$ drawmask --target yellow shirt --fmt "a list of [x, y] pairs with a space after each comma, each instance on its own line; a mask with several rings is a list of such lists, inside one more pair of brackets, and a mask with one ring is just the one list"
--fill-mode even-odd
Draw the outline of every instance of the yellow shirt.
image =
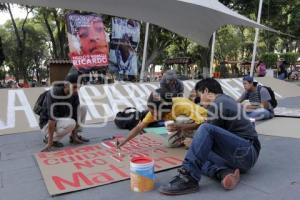
[[[173, 104], [172, 107], [172, 112], [168, 113], [167, 114], [163, 116], [163, 120], [167, 121], [168, 120], [175, 120], [177, 116], [183, 115], [190, 118], [191, 119], [197, 124], [201, 124], [202, 123], [206, 120], [207, 116], [207, 110], [191, 101], [189, 99], [181, 97], [176, 97], [171, 99]], [[146, 123], [150, 123], [155, 122], [155, 121], [151, 113], [152, 112], [148, 112], [142, 122]]]

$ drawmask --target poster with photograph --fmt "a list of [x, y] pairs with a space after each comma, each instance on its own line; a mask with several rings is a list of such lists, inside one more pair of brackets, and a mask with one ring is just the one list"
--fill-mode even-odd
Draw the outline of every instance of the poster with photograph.
[[72, 61], [74, 66], [78, 69], [92, 69], [99, 68], [104, 66], [108, 66], [108, 59], [109, 47], [106, 38], [105, 32], [105, 28], [101, 17], [95, 14], [83, 14], [71, 13], [66, 15], [67, 29], [67, 33], [69, 45], [69, 56]]
[[110, 52], [109, 56], [110, 62], [110, 68], [117, 73], [125, 77], [129, 75], [136, 76], [138, 72], [137, 61], [137, 49], [140, 39], [140, 23], [136, 21], [128, 19], [118, 18], [116, 17], [112, 19], [112, 28]]

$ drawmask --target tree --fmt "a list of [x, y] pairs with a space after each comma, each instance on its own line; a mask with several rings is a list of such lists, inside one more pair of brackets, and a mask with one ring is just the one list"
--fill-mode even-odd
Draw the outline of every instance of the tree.
[[48, 34], [48, 37], [51, 42], [51, 50], [52, 58], [57, 59], [68, 59], [68, 45], [66, 35], [66, 31], [65, 14], [69, 11], [62, 9], [50, 8], [38, 8], [36, 9], [35, 10], [35, 20], [40, 23], [43, 24]]
[[19, 25], [20, 26], [17, 26], [16, 21], [13, 15], [10, 4], [8, 3], [7, 2], [6, 6], [10, 16], [11, 20], [11, 24], [12, 24], [15, 36], [16, 43], [17, 49], [17, 62], [15, 68], [15, 75], [17, 82], [21, 76], [26, 80], [27, 79], [26, 72], [26, 67], [24, 64], [24, 52], [26, 51], [25, 46], [26, 39], [27, 35], [25, 28], [25, 25], [27, 21], [29, 13], [31, 13], [32, 9], [31, 7], [26, 6], [25, 8], [27, 13], [25, 19], [23, 19]]
[[[161, 63], [165, 60], [166, 56], [166, 52], [165, 51], [167, 47], [173, 43], [176, 38], [178, 38], [178, 35], [169, 31], [165, 29], [152, 24], [150, 24], [149, 29], [149, 35], [147, 53], [147, 58], [145, 66], [147, 67], [151, 64], [154, 64]], [[139, 57], [142, 58], [144, 43], [145, 28], [145, 24], [142, 24], [141, 29], [141, 42], [139, 46], [138, 53]]]
[[[0, 66], [2, 65], [5, 59], [5, 56], [2, 43], [2, 39], [0, 36]], [[0, 3], [0, 12], [2, 12], [6, 11], [7, 7], [6, 8], [6, 4], [2, 3]]]
[[[49, 58], [49, 54], [46, 37], [46, 33], [40, 25], [35, 23], [31, 18], [27, 23], [25, 31], [26, 31], [26, 39], [24, 42], [24, 46], [25, 52], [23, 52], [23, 56], [22, 63], [24, 67], [21, 71], [23, 77], [27, 80], [31, 77], [35, 75], [34, 73], [40, 69], [40, 67], [45, 60]], [[13, 32], [12, 22], [7, 22], [0, 30], [0, 34], [3, 40], [3, 45], [7, 48], [3, 49], [6, 55], [6, 59], [5, 63], [9, 68], [11, 73], [15, 75], [17, 74], [17, 70], [21, 70], [18, 68], [19, 60], [19, 51], [18, 46], [15, 46], [16, 36], [10, 32]], [[23, 24], [22, 20], [15, 20], [17, 28]]]
[[242, 57], [240, 53], [243, 49], [243, 38], [242, 34], [244, 34], [238, 28], [231, 25], [230, 25], [220, 28], [217, 32], [215, 54], [216, 59], [221, 61], [224, 60], [237, 60]]
[[5, 59], [5, 56], [3, 50], [2, 39], [0, 36], [0, 67], [2, 65]]
[[47, 31], [48, 35], [48, 41], [52, 42], [50, 46], [52, 58], [57, 59], [59, 58], [57, 44], [54, 33], [55, 26], [51, 22], [51, 13], [49, 9], [45, 8], [38, 8], [36, 9], [35, 10], [35, 14], [34, 21], [35, 19], [37, 23], [39, 23], [43, 24]]

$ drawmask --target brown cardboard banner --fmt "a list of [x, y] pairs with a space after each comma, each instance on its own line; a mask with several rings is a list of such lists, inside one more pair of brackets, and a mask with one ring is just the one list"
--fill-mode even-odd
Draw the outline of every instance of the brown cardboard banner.
[[[115, 141], [111, 140], [104, 141], [100, 144], [96, 144], [71, 148], [66, 148], [62, 150], [53, 152], [47, 152], [37, 153], [35, 156], [47, 188], [50, 195], [56, 195], [80, 190], [103, 185], [128, 179], [130, 176], [130, 159], [137, 156], [147, 156], [153, 158], [155, 163], [155, 172], [173, 168], [181, 165], [186, 151], [182, 148], [166, 148], [164, 145], [164, 138], [158, 135], [144, 134], [135, 138], [122, 147], [120, 155], [115, 148]], [[130, 186], [128, 183], [128, 189]]]
[[[117, 112], [127, 107], [135, 107], [139, 110], [142, 110], [146, 108], [146, 101], [150, 93], [160, 85], [157, 83], [115, 83], [117, 84], [97, 85], [89, 85], [81, 87], [80, 92], [81, 103], [87, 105], [88, 110], [87, 119], [87, 124], [94, 126], [104, 126], [106, 122], [113, 120]], [[48, 88], [30, 88], [28, 89], [1, 89], [0, 92], [1, 101], [0, 108], [0, 135], [9, 134], [39, 130], [38, 123], [38, 116], [35, 115], [32, 110], [34, 104], [39, 95]], [[276, 98], [282, 98], [300, 96], [299, 86], [276, 79], [266, 77], [264, 78], [256, 78], [261, 84], [270, 86], [276, 93]], [[241, 95], [243, 91], [242, 79], [219, 79], [225, 93], [236, 99]], [[198, 80], [190, 80], [184, 81], [185, 91], [185, 96], [187, 97], [197, 81]]]

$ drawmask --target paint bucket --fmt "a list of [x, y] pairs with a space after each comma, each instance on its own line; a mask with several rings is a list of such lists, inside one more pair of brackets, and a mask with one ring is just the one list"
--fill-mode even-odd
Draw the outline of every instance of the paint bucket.
[[154, 160], [151, 158], [142, 156], [140, 157], [135, 157], [131, 159], [130, 164], [130, 172], [131, 186], [131, 190], [135, 192], [143, 192], [150, 191], [154, 189], [155, 180], [154, 167]]
[[[168, 126], [173, 124], [176, 123], [172, 120], [168, 120], [170, 121], [165, 121], [164, 123], [166, 128], [166, 130]], [[177, 131], [175, 131], [171, 132], [167, 131], [167, 134], [170, 135], [177, 133]]]

